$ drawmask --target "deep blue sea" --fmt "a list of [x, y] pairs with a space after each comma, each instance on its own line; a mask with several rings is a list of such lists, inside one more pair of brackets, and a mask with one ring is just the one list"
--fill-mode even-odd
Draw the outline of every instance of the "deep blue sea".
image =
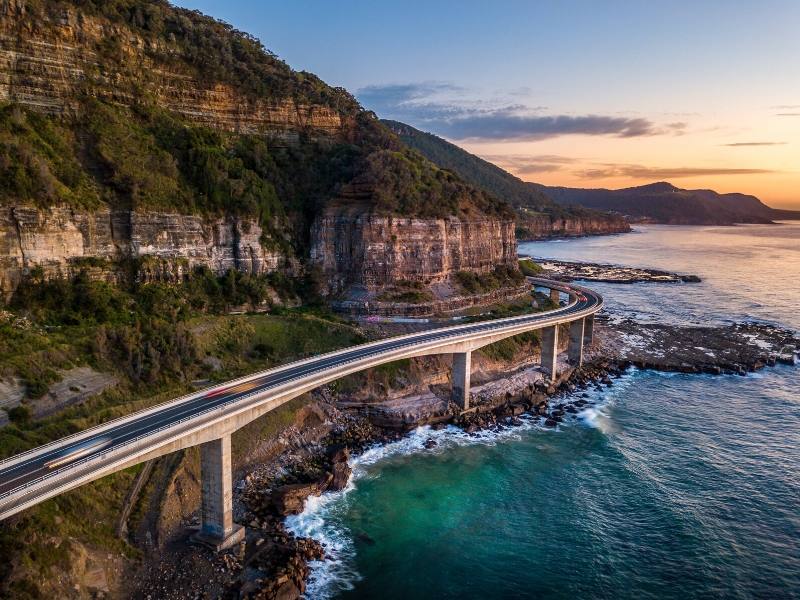
[[[433, 432], [424, 427], [400, 442], [370, 451], [354, 461], [355, 475], [347, 491], [311, 500], [304, 513], [289, 520], [293, 531], [323, 540], [334, 560], [315, 563], [308, 598], [800, 598], [800, 368], [783, 366], [747, 376], [699, 376], [631, 371], [606, 391], [593, 391], [594, 406], [551, 431], [531, 419], [518, 428], [472, 437], [453, 429]], [[721, 323], [748, 319], [772, 322], [800, 329], [800, 224], [722, 228], [646, 226], [629, 235], [520, 245], [520, 254], [659, 268], [702, 276], [701, 284], [592, 285], [604, 294], [611, 314], [678, 323]], [[432, 436], [440, 445], [425, 451], [422, 443]]]

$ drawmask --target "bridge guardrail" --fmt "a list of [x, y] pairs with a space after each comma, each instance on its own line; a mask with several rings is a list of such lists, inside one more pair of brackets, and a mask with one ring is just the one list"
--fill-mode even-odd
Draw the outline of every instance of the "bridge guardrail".
[[[124, 448], [138, 443], [147, 438], [151, 439], [164, 431], [176, 428], [189, 421], [196, 420], [213, 412], [223, 410], [235, 403], [241, 403], [285, 386], [297, 380], [309, 377], [313, 372], [295, 376], [266, 390], [259, 390], [228, 400], [221, 404], [192, 414], [125, 441], [104, 451], [100, 458], [104, 458], [110, 451], [118, 451]], [[365, 348], [383, 343], [390, 339], [396, 341], [403, 340], [405, 343], [391, 349], [386, 354], [401, 354], [410, 345], [414, 345], [414, 339], [422, 335], [430, 335], [431, 330], [379, 340], [365, 344], [338, 350], [293, 362], [221, 384], [227, 387], [271, 374], [279, 373], [283, 370], [326, 357], [332, 357], [355, 348]], [[86, 436], [94, 431], [107, 427], [136, 415], [141, 416], [155, 412], [168, 405], [177, 405], [184, 401], [200, 397], [209, 391], [207, 389], [200, 392], [195, 392], [154, 406], [150, 408], [88, 429], [73, 435], [30, 450], [0, 462], [0, 467], [5, 463], [39, 451], [49, 446], [62, 445], [65, 440]], [[18, 487], [0, 494], [1, 499], [17, 494], [48, 480], [75, 470], [93, 460], [97, 460], [97, 455], [90, 455], [64, 467], [25, 483]], [[537, 278], [527, 277], [528, 280], [543, 287], [553, 287], [569, 294], [573, 301], [566, 306], [545, 313], [553, 317], [572, 308], [578, 302], [574, 300], [576, 290], [582, 291], [586, 288]], [[454, 334], [457, 330], [472, 327], [479, 323], [474, 322], [441, 328], [441, 335], [426, 340], [422, 347], [437, 346], [443, 338], [456, 338], [448, 341], [456, 341], [459, 336]], [[484, 322], [498, 324], [505, 323], [510, 325], [517, 321], [531, 318], [531, 314]], [[344, 361], [336, 367], [341, 367], [367, 359], [371, 355], [365, 355]], [[591, 311], [596, 312], [603, 304], [601, 296], [595, 294], [599, 300], [598, 306]]]

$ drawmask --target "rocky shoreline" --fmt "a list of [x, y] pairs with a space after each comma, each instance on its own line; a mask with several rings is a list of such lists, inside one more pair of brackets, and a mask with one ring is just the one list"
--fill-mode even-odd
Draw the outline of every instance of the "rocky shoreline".
[[[551, 384], [541, 377], [517, 377], [521, 373], [539, 369], [528, 366], [510, 377], [525, 383], [503, 393], [504, 386], [486, 387], [484, 392], [473, 393], [474, 409], [459, 415], [458, 407], [445, 402], [445, 409], [431, 405], [431, 415], [420, 409], [412, 421], [401, 421], [399, 427], [378, 426], [373, 411], [358, 410], [326, 387], [315, 393], [314, 406], [328, 426], [312, 435], [298, 428], [284, 434], [286, 451], [246, 475], [238, 484], [235, 497], [236, 521], [247, 526], [247, 542], [219, 556], [203, 549], [185, 547], [168, 559], [183, 570], [197, 569], [198, 577], [185, 576], [176, 588], [173, 569], [167, 563], [138, 590], [142, 597], [201, 597], [209, 592], [209, 585], [216, 586], [216, 595], [227, 598], [297, 599], [303, 594], [310, 571], [309, 562], [326, 559], [326, 549], [316, 540], [294, 536], [285, 526], [285, 517], [302, 512], [308, 497], [344, 489], [352, 472], [348, 460], [371, 446], [397, 441], [422, 422], [438, 428], [453, 424], [469, 434], [518, 426], [523, 415], [539, 418], [545, 427], [553, 427], [587, 407], [592, 401], [588, 391], [608, 387], [631, 368], [707, 374], [743, 374], [778, 364], [796, 364], [800, 338], [793, 332], [769, 325], [745, 323], [724, 327], [685, 327], [641, 324], [629, 320], [617, 323], [597, 322], [597, 343], [588, 351], [586, 363], [579, 369], [566, 369], [557, 382]], [[200, 573], [214, 573], [211, 582]], [[437, 445], [431, 438], [425, 447]]]
[[609, 264], [582, 262], [564, 261], [552, 259], [535, 258], [531, 257], [544, 270], [541, 276], [567, 282], [578, 280], [609, 283], [622, 283], [626, 284], [637, 283], [696, 283], [702, 281], [697, 275], [681, 274], [654, 269], [621, 266]]

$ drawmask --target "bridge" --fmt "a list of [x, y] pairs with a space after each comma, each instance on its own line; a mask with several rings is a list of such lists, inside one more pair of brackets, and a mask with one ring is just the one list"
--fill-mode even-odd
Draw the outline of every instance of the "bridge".
[[[244, 536], [244, 528], [232, 521], [232, 495], [231, 434], [269, 411], [310, 390], [347, 375], [396, 360], [438, 354], [452, 354], [452, 399], [464, 410], [469, 410], [471, 352], [488, 344], [531, 330], [542, 330], [542, 367], [552, 381], [556, 380], [560, 325], [569, 323], [568, 359], [572, 365], [581, 366], [585, 342], [591, 342], [594, 315], [603, 305], [602, 297], [588, 289], [540, 278], [527, 278], [534, 287], [546, 288], [558, 308], [544, 312], [446, 327], [376, 341], [301, 360], [208, 388], [109, 422], [0, 461], [0, 519], [4, 519], [47, 499], [112, 473], [193, 446], [200, 446], [202, 487], [201, 526], [196, 539], [219, 550], [238, 543]], [[560, 306], [562, 293], [569, 299]]]

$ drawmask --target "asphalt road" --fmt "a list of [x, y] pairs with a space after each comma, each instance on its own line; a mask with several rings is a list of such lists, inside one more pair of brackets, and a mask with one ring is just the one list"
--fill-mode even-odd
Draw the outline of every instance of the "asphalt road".
[[50, 445], [42, 452], [33, 451], [28, 458], [12, 464], [3, 464], [13, 461], [13, 457], [0, 463], [0, 508], [2, 508], [2, 499], [40, 478], [56, 478], [72, 464], [119, 448], [130, 441], [209, 410], [246, 396], [266, 391], [290, 380], [322, 374], [327, 370], [355, 360], [382, 355], [399, 349], [430, 342], [461, 338], [529, 323], [535, 323], [556, 317], [566, 320], [573, 314], [600, 306], [603, 298], [589, 290], [580, 287], [577, 301], [565, 307], [541, 313], [429, 330], [415, 335], [389, 339], [363, 346], [356, 346], [331, 356], [322, 355], [318, 358], [280, 368], [244, 383], [227, 383], [204, 390], [182, 402], [166, 406], [161, 410], [135, 418], [135, 414], [118, 424], [111, 423], [93, 435], [78, 441], [68, 438]]

